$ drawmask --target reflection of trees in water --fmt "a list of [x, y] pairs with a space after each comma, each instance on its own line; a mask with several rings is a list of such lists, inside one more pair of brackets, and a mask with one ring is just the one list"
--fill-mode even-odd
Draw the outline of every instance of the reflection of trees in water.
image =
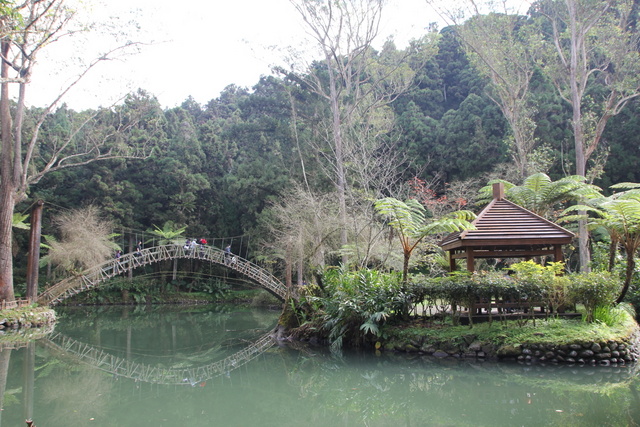
[[[11, 357], [12, 349], [3, 349], [0, 353], [0, 409], [4, 408], [5, 403], [10, 403], [5, 401], [6, 397], [6, 393], [7, 380], [9, 369], [9, 365]], [[1, 411], [0, 413], [0, 421], [1, 419]], [[10, 393], [8, 396], [12, 396]]]
[[59, 363], [50, 367], [47, 380], [39, 390], [39, 404], [44, 405], [46, 409], [39, 412], [47, 414], [48, 425], [62, 425], [75, 426], [86, 425], [91, 418], [106, 420], [109, 412], [109, 401], [103, 397], [108, 396], [113, 390], [113, 382], [110, 377], [103, 372], [82, 364], [65, 364]]
[[493, 425], [497, 422], [512, 425], [601, 425], [628, 425], [639, 403], [631, 391], [640, 385], [637, 368], [570, 367], [564, 366], [529, 366], [516, 364], [417, 358], [412, 360], [405, 357], [385, 354], [379, 358], [368, 357], [358, 363], [358, 369], [353, 369], [354, 360], [350, 356], [348, 363], [339, 358], [327, 357], [300, 357], [289, 370], [288, 382], [297, 388], [301, 399], [320, 397], [319, 404], [310, 408], [310, 419], [322, 420], [327, 410], [357, 424], [374, 425], [390, 425], [394, 423], [420, 425], [427, 420], [433, 425]]

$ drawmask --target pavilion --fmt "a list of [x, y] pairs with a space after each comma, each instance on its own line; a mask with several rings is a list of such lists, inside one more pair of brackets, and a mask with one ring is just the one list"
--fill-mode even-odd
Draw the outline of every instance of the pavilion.
[[449, 252], [451, 271], [455, 270], [455, 259], [466, 259], [466, 264], [468, 271], [473, 272], [475, 268], [475, 260], [479, 258], [492, 258], [496, 259], [513, 258], [523, 258], [527, 260], [539, 256], [552, 256], [555, 262], [563, 261], [562, 245], [571, 243], [574, 237], [573, 233], [542, 217], [528, 210], [509, 201], [504, 198], [504, 187], [502, 183], [495, 183], [493, 187], [493, 199], [478, 215], [476, 219], [472, 222], [475, 228], [453, 233], [444, 238], [439, 244], [442, 249]]

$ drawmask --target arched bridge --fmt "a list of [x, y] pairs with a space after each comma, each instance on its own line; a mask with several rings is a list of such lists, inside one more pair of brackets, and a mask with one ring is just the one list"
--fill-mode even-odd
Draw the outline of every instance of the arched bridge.
[[245, 276], [274, 295], [282, 301], [286, 299], [288, 292], [284, 284], [269, 272], [257, 265], [236, 255], [231, 256], [218, 248], [202, 245], [191, 249], [175, 244], [145, 248], [139, 252], [126, 254], [115, 260], [108, 261], [66, 279], [44, 290], [38, 297], [37, 302], [41, 305], [54, 305], [74, 295], [96, 287], [105, 281], [134, 269], [163, 261], [187, 258], [198, 259], [216, 264], [222, 265]]

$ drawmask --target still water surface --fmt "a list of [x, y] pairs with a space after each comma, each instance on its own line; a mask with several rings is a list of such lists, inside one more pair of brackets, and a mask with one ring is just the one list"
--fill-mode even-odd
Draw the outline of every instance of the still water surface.
[[280, 345], [262, 337], [276, 326], [278, 312], [258, 309], [241, 309], [221, 305], [183, 309], [177, 307], [99, 308], [89, 307], [58, 309], [60, 320], [52, 334], [24, 348], [0, 351], [0, 370], [8, 368], [0, 427], [24, 426], [25, 418], [32, 418], [38, 427], [79, 426], [297, 426], [623, 426], [640, 424], [640, 383], [634, 367], [558, 367], [438, 359], [369, 352], [333, 354], [322, 348]]

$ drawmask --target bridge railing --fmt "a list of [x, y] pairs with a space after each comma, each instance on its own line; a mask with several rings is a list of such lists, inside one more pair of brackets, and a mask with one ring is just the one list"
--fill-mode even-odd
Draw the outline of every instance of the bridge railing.
[[54, 304], [79, 293], [91, 289], [112, 278], [137, 268], [167, 260], [182, 259], [186, 258], [199, 259], [221, 265], [238, 272], [257, 283], [282, 300], [287, 298], [288, 292], [287, 287], [268, 271], [253, 263], [236, 255], [228, 254], [218, 248], [200, 245], [193, 248], [187, 248], [181, 245], [162, 245], [143, 249], [138, 252], [126, 254], [117, 259], [108, 261], [86, 270], [80, 274], [68, 278], [46, 289], [39, 296], [37, 301], [41, 304]]

